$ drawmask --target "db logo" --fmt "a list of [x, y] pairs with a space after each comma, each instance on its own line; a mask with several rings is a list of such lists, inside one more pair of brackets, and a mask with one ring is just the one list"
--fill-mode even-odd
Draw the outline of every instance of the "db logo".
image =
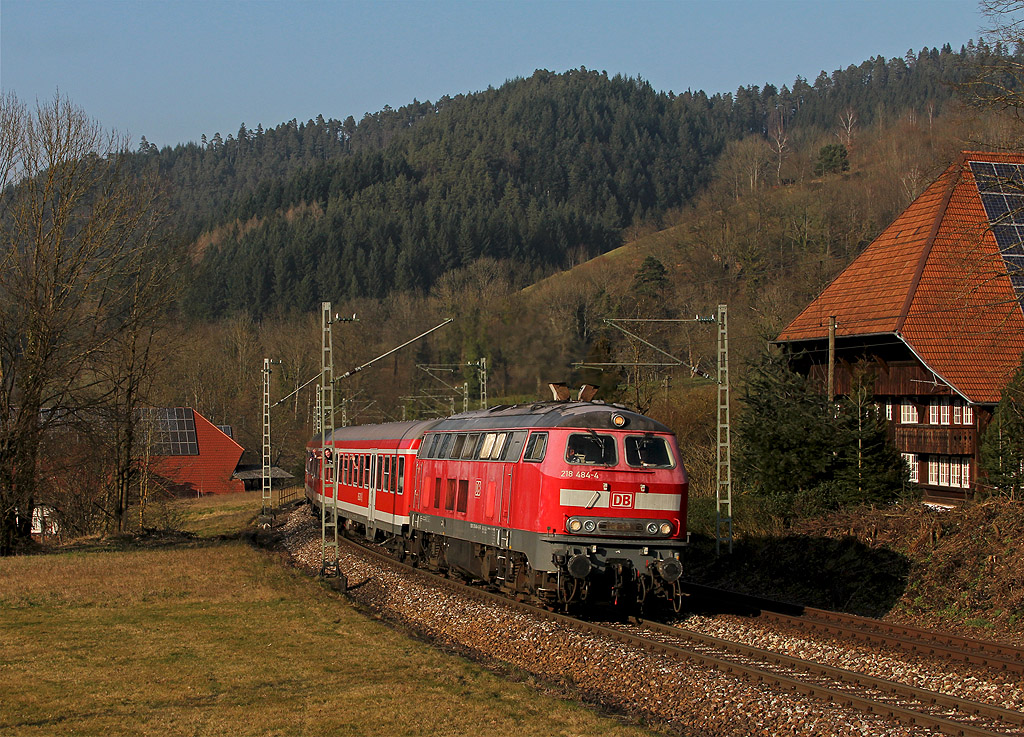
[[611, 493], [611, 507], [618, 508], [633, 508], [633, 493], [620, 493]]

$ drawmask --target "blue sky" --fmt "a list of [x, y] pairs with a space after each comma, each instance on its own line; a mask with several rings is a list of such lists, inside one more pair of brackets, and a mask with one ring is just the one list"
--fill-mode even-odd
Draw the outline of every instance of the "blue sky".
[[0, 86], [27, 102], [52, 97], [58, 89], [106, 126], [162, 146], [199, 139], [202, 134], [236, 133], [240, 124], [269, 127], [294, 118], [304, 121], [319, 114], [340, 119], [410, 102], [481, 90], [541, 68], [557, 71], [581, 67], [645, 78], [658, 90], [725, 92], [747, 84], [790, 84], [799, 75], [812, 80], [821, 72], [856, 64], [873, 55], [902, 56], [908, 50], [951, 43], [955, 48], [978, 36], [984, 21], [974, 0], [771, 0], [498, 2], [491, 0], [397, 0], [372, 2], [279, 0], [0, 0]]

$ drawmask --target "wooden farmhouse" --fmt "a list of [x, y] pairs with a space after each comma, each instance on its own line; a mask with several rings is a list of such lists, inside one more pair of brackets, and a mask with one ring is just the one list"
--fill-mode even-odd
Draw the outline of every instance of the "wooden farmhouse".
[[830, 325], [834, 318], [833, 394], [849, 393], [853, 377], [870, 376], [875, 399], [889, 424], [890, 435], [910, 465], [911, 479], [921, 486], [926, 499], [962, 499], [985, 483], [978, 476], [979, 441], [1007, 382], [1019, 364], [1024, 346], [1024, 314], [1020, 304], [1024, 283], [1024, 155], [965, 152], [797, 316], [776, 339], [791, 356], [793, 367], [828, 385]]

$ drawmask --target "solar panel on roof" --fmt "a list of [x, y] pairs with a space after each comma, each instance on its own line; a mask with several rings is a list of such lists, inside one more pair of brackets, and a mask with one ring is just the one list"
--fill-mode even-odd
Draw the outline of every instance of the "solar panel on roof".
[[180, 408], [147, 408], [140, 411], [143, 428], [143, 437], [148, 439], [151, 454], [161, 456], [199, 455], [193, 409]]
[[978, 162], [970, 162], [981, 200], [998, 247], [1003, 256], [1012, 283], [1019, 299], [1024, 300], [1024, 225], [1024, 167], [1018, 164]]

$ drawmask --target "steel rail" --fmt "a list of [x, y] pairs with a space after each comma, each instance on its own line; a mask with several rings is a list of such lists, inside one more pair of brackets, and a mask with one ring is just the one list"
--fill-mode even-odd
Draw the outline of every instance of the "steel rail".
[[637, 619], [637, 625], [658, 633], [708, 647], [720, 649], [736, 655], [795, 670], [799, 670], [861, 688], [869, 688], [887, 694], [918, 701], [927, 706], [932, 705], [962, 712], [970, 716], [981, 717], [994, 720], [1003, 725], [1024, 725], [1024, 713], [1017, 711], [933, 691], [857, 672], [831, 666], [695, 632], [664, 624]]
[[[444, 587], [480, 600], [500, 604], [535, 617], [562, 624], [569, 628], [601, 636], [654, 653], [682, 659], [719, 670], [723, 673], [773, 685], [825, 701], [847, 706], [912, 725], [962, 737], [1006, 737], [1007, 732], [998, 732], [982, 727], [820, 685], [728, 659], [629, 633], [619, 628], [586, 621], [547, 610], [420, 569], [399, 561], [390, 555], [347, 538], [340, 538], [348, 544], [388, 565], [426, 578]], [[1000, 708], [959, 699], [963, 704], [960, 708], [972, 714]], [[931, 700], [946, 699], [945, 695], [921, 690], [922, 695]], [[729, 648], [757, 649], [720, 640]], [[774, 659], [790, 659], [777, 653], [763, 652]], [[809, 661], [799, 661], [809, 667], [829, 668]], [[848, 672], [863, 683], [871, 677]], [[1020, 713], [1001, 710], [1013, 715]]]
[[855, 639], [870, 644], [891, 647], [922, 655], [969, 663], [1008, 673], [1024, 673], [1024, 650], [1007, 644], [988, 641], [861, 616], [807, 607], [799, 607], [758, 597], [721, 590], [695, 584], [686, 584], [686, 590], [705, 596], [724, 598], [742, 602], [761, 618], [812, 631]]

